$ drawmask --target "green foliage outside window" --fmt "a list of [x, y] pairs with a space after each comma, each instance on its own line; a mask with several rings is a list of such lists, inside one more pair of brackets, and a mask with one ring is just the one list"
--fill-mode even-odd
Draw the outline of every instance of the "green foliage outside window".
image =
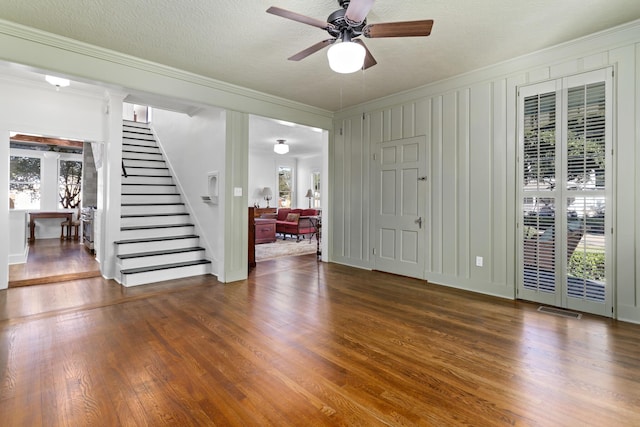
[[11, 156], [10, 159], [10, 207], [17, 209], [39, 209], [40, 205], [41, 162], [39, 158], [33, 157]]

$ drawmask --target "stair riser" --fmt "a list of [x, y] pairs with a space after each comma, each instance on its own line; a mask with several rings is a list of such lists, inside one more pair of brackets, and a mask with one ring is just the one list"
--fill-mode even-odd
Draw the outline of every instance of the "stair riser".
[[193, 247], [198, 245], [199, 238], [188, 238], [186, 239], [178, 239], [162, 241], [121, 244], [116, 245], [116, 254], [131, 254], [144, 252], [157, 251], [188, 248]]
[[123, 129], [132, 129], [149, 130], [149, 123], [142, 122], [123, 119]]
[[156, 146], [152, 147], [153, 146], [140, 146], [143, 144], [138, 144], [134, 142], [130, 142], [130, 144], [125, 142], [124, 144], [123, 142], [123, 150], [129, 150], [148, 153], [160, 153], [160, 149]]
[[155, 140], [153, 135], [140, 132], [133, 131], [133, 130], [129, 131], [123, 130], [123, 141], [124, 139], [128, 140], [141, 141], [140, 144], [144, 144], [147, 145], [145, 141], [149, 141], [156, 145]]
[[153, 215], [153, 214], [176, 213], [181, 213], [185, 212], [185, 205], [158, 205], [154, 206], [140, 205], [134, 205], [132, 206], [121, 206], [121, 215], [142, 214]]
[[179, 194], [172, 195], [160, 194], [147, 195], [137, 194], [132, 195], [122, 195], [121, 199], [121, 203], [125, 204], [128, 203], [181, 203], [181, 198]]
[[[165, 168], [166, 164], [164, 160], [160, 161], [142, 160], [133, 160], [127, 156], [123, 157], [123, 161], [126, 168], [130, 167], [155, 168]], [[160, 158], [156, 160], [161, 160]]]
[[142, 239], [156, 237], [173, 237], [193, 234], [194, 230], [194, 226], [183, 226], [179, 227], [176, 227], [153, 229], [122, 230], [119, 237], [124, 240], [133, 239]]
[[176, 268], [136, 274], [124, 274], [122, 278], [122, 285], [127, 287], [169, 280], [200, 275], [210, 274], [211, 270], [210, 263], [201, 265]]
[[177, 215], [175, 216], [167, 216], [145, 217], [121, 218], [121, 223], [121, 227], [142, 226], [175, 225], [189, 223], [190, 221], [190, 215]]
[[198, 250], [200, 251], [195, 251], [173, 254], [161, 255], [142, 257], [124, 259], [120, 260], [117, 269], [119, 271], [123, 269], [146, 267], [157, 265], [194, 261], [203, 259], [204, 254], [204, 250]]
[[150, 177], [146, 176], [129, 176], [127, 177], [122, 177], [121, 184], [173, 184], [173, 179], [169, 176], [154, 176]]
[[127, 164], [125, 168], [127, 173], [127, 174], [140, 175], [161, 176], [166, 177], [170, 177], [169, 170], [165, 168], [166, 169], [143, 168], [136, 168], [130, 167], [129, 168]]
[[177, 193], [177, 187], [174, 185], [161, 186], [157, 185], [128, 185], [123, 183], [121, 187], [123, 193], [134, 193], [138, 194], [143, 193], [160, 193], [162, 194]]
[[143, 153], [138, 151], [143, 151], [141, 146], [141, 150], [137, 150], [137, 147], [130, 147], [132, 148], [127, 147], [126, 149], [131, 150], [137, 152], [131, 152], [123, 151], [123, 157], [127, 163], [126, 159], [131, 158], [141, 160], [162, 160], [163, 158], [162, 154], [158, 152], [154, 153]]

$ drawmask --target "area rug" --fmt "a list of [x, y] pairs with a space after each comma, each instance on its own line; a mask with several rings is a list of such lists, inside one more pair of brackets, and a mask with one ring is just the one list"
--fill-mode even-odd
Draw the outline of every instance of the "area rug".
[[317, 249], [317, 243], [315, 239], [309, 240], [305, 239], [298, 242], [294, 239], [283, 240], [280, 236], [275, 243], [257, 244], [255, 247], [256, 262], [282, 257], [303, 255], [316, 253]]

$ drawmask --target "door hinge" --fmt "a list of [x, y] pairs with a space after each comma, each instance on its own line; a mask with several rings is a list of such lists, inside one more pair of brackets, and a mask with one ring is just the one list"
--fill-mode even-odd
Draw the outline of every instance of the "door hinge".
[[612, 226], [610, 232], [613, 236], [614, 230], [614, 229]]
[[376, 255], [376, 248], [373, 248], [372, 250], [372, 254], [375, 255]]
[[377, 154], [375, 153], [373, 153], [373, 159], [374, 161], [377, 160]]
[[339, 135], [341, 135], [342, 137], [343, 133], [343, 128], [340, 128], [339, 131]]
[[362, 120], [365, 120], [365, 113], [362, 113]]

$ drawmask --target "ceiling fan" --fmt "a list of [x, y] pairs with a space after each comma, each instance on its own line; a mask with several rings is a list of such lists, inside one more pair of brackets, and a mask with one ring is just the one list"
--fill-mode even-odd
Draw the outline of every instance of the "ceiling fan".
[[359, 37], [363, 36], [367, 38], [428, 36], [431, 32], [434, 20], [424, 20], [386, 23], [367, 24], [366, 17], [373, 5], [374, 0], [337, 0], [341, 8], [329, 15], [326, 22], [273, 6], [267, 9], [267, 13], [279, 16], [316, 27], [327, 31], [331, 38], [319, 42], [307, 48], [288, 58], [293, 61], [299, 61], [327, 46], [332, 45], [328, 52], [329, 64], [334, 71], [342, 73], [350, 73], [363, 69], [367, 69], [378, 63]]

